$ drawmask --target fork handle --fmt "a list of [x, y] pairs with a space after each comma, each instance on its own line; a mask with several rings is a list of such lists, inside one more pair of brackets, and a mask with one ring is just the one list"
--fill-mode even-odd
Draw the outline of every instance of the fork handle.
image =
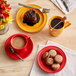
[[24, 4], [18, 3], [18, 5], [27, 7], [37, 9], [39, 10], [40, 9], [30, 6]]

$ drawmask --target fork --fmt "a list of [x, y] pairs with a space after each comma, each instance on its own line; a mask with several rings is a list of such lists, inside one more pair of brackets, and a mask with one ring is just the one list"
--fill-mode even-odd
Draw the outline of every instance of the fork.
[[31, 8], [39, 10], [43, 13], [49, 13], [50, 11], [50, 9], [44, 8], [40, 8], [40, 9], [35, 7], [29, 6], [24, 4], [18, 3], [18, 5]]

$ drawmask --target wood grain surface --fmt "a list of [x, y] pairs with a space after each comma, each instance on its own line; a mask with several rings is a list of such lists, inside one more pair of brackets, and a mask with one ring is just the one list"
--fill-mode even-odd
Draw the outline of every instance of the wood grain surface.
[[[60, 11], [60, 10], [53, 5], [49, 0], [7, 0], [9, 4], [10, 4], [12, 8], [11, 13], [13, 17], [14, 20], [12, 24], [9, 24], [9, 30], [6, 34], [2, 35], [0, 35], [0, 76], [29, 76], [34, 60], [37, 50], [39, 44], [45, 44], [47, 40], [55, 41], [56, 42], [64, 46], [73, 50], [76, 50], [76, 9], [72, 11], [72, 12], [67, 15], [66, 15], [68, 20], [70, 20], [72, 24], [70, 27], [66, 28], [62, 34], [60, 36], [56, 37], [52, 37], [49, 33], [49, 31], [48, 22], [51, 17], [54, 16], [58, 15], [63, 17], [65, 15], [61, 12]], [[18, 3], [32, 4], [36, 4], [46, 8], [50, 8], [50, 13], [48, 13], [48, 20], [46, 25], [40, 32], [31, 34], [29, 33], [27, 33], [23, 31], [17, 26], [16, 19], [16, 14], [21, 7], [22, 6], [18, 6]], [[9, 37], [14, 34], [17, 34], [15, 33], [20, 33], [25, 34], [32, 37], [30, 38], [32, 39], [34, 44], [34, 48], [32, 53], [29, 57], [24, 60], [24, 62], [20, 61], [18, 61], [14, 60], [7, 56], [7, 55], [4, 48], [5, 44], [5, 42], [8, 38]]]

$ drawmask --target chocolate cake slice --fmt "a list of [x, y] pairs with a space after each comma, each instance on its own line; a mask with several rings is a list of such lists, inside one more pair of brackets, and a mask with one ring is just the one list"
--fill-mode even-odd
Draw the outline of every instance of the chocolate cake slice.
[[33, 9], [31, 9], [25, 13], [23, 19], [24, 24], [25, 23], [28, 22], [34, 24], [38, 23], [37, 22], [37, 19], [35, 10]]

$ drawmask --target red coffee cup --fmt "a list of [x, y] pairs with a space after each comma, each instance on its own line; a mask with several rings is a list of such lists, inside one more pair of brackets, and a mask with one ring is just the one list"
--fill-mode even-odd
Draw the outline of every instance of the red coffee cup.
[[[28, 37], [22, 34], [17, 34], [13, 36], [10, 41], [10, 45], [14, 50], [16, 53], [21, 53], [23, 51], [28, 51], [26, 50], [28, 46], [28, 39], [31, 37]], [[12, 43], [12, 41], [17, 37], [23, 37], [25, 39], [26, 43], [23, 48], [19, 48], [19, 49], [13, 46]]]

